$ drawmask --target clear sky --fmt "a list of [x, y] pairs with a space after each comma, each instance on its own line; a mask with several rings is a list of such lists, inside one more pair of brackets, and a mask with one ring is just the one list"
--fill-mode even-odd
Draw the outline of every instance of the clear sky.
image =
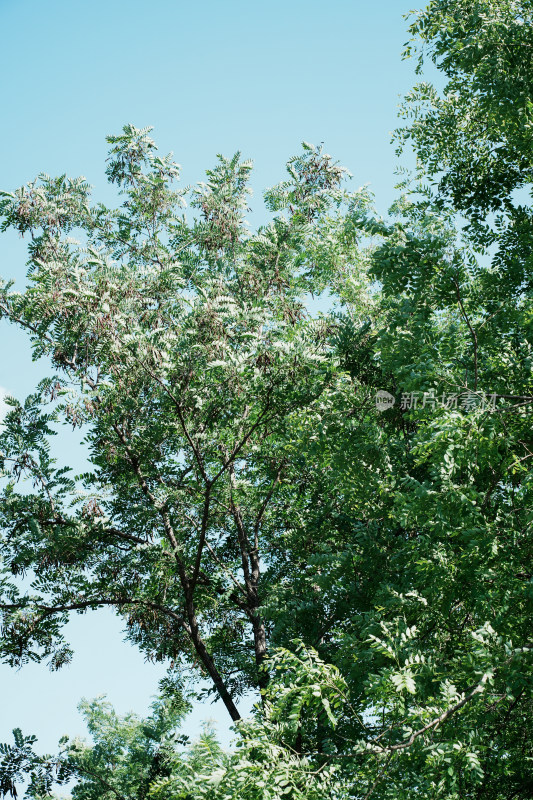
[[[0, 50], [3, 123], [0, 127], [0, 188], [10, 191], [40, 173], [84, 175], [94, 187], [95, 200], [110, 197], [105, 181], [106, 135], [119, 132], [125, 123], [154, 126], [153, 136], [163, 152], [173, 151], [186, 184], [201, 180], [219, 152], [229, 156], [237, 149], [255, 161], [253, 209], [261, 222], [261, 190], [283, 179], [284, 164], [304, 140], [321, 143], [353, 173], [354, 188], [370, 182], [379, 210], [384, 213], [394, 197], [396, 159], [389, 133], [395, 128], [398, 100], [415, 82], [413, 62], [401, 62], [402, 45], [407, 40], [407, 24], [401, 16], [409, 10], [409, 0], [328, 0], [270, 0], [264, 3], [239, 0], [153, 0], [151, 4], [137, 0], [23, 0], [0, 0]], [[73, 619], [68, 631], [76, 653], [73, 664], [57, 673], [49, 673], [45, 665], [31, 665], [17, 672], [1, 664], [0, 741], [6, 741], [14, 725], [37, 735], [44, 749], [52, 750], [62, 733], [79, 734], [85, 730], [75, 708], [80, 698], [105, 693], [121, 713], [130, 710], [144, 713], [163, 673], [122, 640], [121, 625], [108, 610]], [[25, 336], [0, 322], [0, 387], [22, 399], [46, 373], [46, 363], [33, 364]], [[0, 276], [24, 285], [26, 243], [13, 234], [0, 235]], [[77, 469], [83, 459], [75, 436], [60, 432], [58, 453]], [[194, 713], [188, 728], [194, 733], [201, 718], [216, 717], [225, 739], [229, 724], [220, 708], [207, 705]]]

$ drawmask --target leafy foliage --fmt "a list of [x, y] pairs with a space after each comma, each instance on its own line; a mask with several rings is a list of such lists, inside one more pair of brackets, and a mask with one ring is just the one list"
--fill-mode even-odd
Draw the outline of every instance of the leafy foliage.
[[[62, 762], [76, 771], [80, 798], [104, 791], [82, 767], [110, 781], [109, 796], [197, 798], [411, 798], [509, 800], [531, 797], [532, 608], [532, 349], [529, 206], [516, 195], [529, 185], [530, 4], [522, 0], [434, 0], [416, 16], [410, 30], [450, 80], [443, 95], [422, 83], [406, 101], [399, 145], [413, 144], [420, 168], [384, 221], [376, 216], [367, 190], [347, 191], [347, 172], [319, 147], [308, 145], [288, 163], [288, 178], [264, 194], [272, 220], [253, 233], [246, 223], [250, 162], [221, 157], [198, 188], [177, 190], [178, 165], [158, 153], [148, 131], [129, 126], [113, 138], [107, 175], [124, 200], [117, 210], [91, 204], [86, 182], [45, 176], [1, 200], [4, 225], [29, 234], [29, 287], [22, 294], [3, 284], [0, 313], [29, 332], [36, 356], [50, 357], [54, 374], [23, 404], [13, 399], [0, 442], [5, 487], [0, 508], [3, 630], [0, 653], [11, 665], [46, 658], [57, 668], [71, 657], [61, 632], [69, 613], [110, 605], [124, 618], [128, 635], [151, 658], [169, 662], [168, 697], [173, 698], [174, 678], [191, 669], [210, 678], [236, 726], [236, 752], [224, 754], [210, 731], [187, 751], [172, 735], [181, 717], [158, 705], [151, 722], [120, 720], [104, 705], [85, 706], [95, 747], [67, 750]], [[49, 439], [59, 419], [84, 429], [93, 468], [75, 479], [50, 458]], [[34, 769], [30, 740], [21, 740], [6, 755], [4, 793], [21, 771]], [[251, 720], [240, 720], [238, 697], [251, 690], [262, 698]], [[307, 310], [308, 295], [328, 292], [332, 310], [314, 315]], [[397, 398], [385, 411], [375, 406], [379, 390]]]

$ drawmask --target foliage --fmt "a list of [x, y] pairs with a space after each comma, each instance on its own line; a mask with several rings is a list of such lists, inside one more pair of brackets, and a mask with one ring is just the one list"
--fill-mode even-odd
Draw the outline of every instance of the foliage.
[[[192, 191], [192, 206], [200, 211], [189, 224], [181, 214], [184, 193], [170, 188], [179, 168], [168, 157], [161, 160], [146, 132], [127, 125], [123, 136], [113, 138], [108, 175], [126, 198], [118, 211], [89, 206], [85, 182], [43, 178], [2, 201], [6, 224], [32, 233], [29, 289], [21, 295], [4, 288], [1, 312], [30, 331], [37, 355], [48, 355], [59, 375], [43, 383], [25, 405], [15, 404], [5, 423], [3, 461], [9, 481], [1, 513], [5, 531], [3, 562], [14, 576], [33, 571], [35, 594], [23, 592], [16, 583], [6, 584], [4, 655], [12, 664], [51, 656], [54, 664], [65, 660], [60, 628], [68, 612], [112, 604], [126, 617], [130, 635], [153, 659], [194, 659], [211, 678], [234, 720], [239, 716], [232, 696], [258, 683], [258, 671], [266, 652], [266, 622], [260, 609], [271, 590], [260, 568], [280, 539], [276, 506], [295, 426], [329, 396], [342, 377], [336, 377], [327, 321], [307, 316], [302, 298], [321, 283], [322, 261], [339, 262], [338, 272], [355, 248], [353, 238], [322, 240], [329, 209], [334, 216], [333, 226], [343, 226], [336, 210], [345, 195], [339, 188], [343, 172], [319, 149], [309, 148], [290, 167], [291, 180], [268, 194], [271, 206], [290, 204], [290, 218], [278, 217], [254, 236], [246, 234], [242, 214], [250, 163], [220, 158], [207, 183]], [[81, 478], [83, 490], [49, 458], [50, 423], [59, 419], [84, 427], [95, 470]], [[39, 487], [35, 495], [17, 493], [14, 486], [23, 473]], [[86, 236], [83, 246], [67, 235], [75, 226]], [[47, 398], [52, 411], [38, 411]]]
[[71, 786], [73, 800], [110, 800], [114, 798], [173, 798], [184, 800], [192, 798], [280, 798], [288, 796], [318, 798], [330, 797], [332, 769], [317, 774], [311, 763], [294, 752], [283, 741], [285, 727], [275, 716], [282, 708], [273, 702], [267, 719], [260, 722], [252, 720], [240, 723], [240, 736], [234, 752], [226, 752], [220, 747], [213, 728], [207, 723], [198, 738], [192, 742], [178, 732], [187, 706], [172, 699], [156, 701], [147, 720], [132, 714], [120, 717], [102, 697], [90, 702], [82, 701], [80, 707], [92, 739], [91, 743], [78, 739], [60, 741], [59, 755], [39, 757], [34, 750], [35, 737], [24, 738], [15, 730], [16, 747], [4, 748], [8, 754], [0, 764], [0, 775], [9, 788], [19, 773], [30, 775], [27, 798], [48, 798], [53, 786]]
[[[237, 727], [236, 752], [224, 754], [209, 731], [191, 750], [169, 743], [160, 772], [149, 772], [179, 717], [169, 717], [148, 745], [141, 720], [119, 720], [103, 705], [92, 706], [94, 747], [66, 755], [68, 765], [96, 764], [100, 745], [107, 753], [99, 765], [121, 797], [230, 798], [411, 798], [510, 800], [531, 797], [532, 606], [532, 347], [529, 206], [516, 195], [531, 183], [529, 137], [531, 8], [525, 0], [432, 0], [410, 29], [450, 81], [442, 96], [424, 83], [406, 100], [400, 145], [413, 144], [420, 168], [384, 221], [375, 215], [368, 192], [346, 190], [347, 173], [320, 149], [307, 144], [288, 164], [288, 179], [264, 194], [271, 221], [252, 233], [246, 224], [250, 162], [220, 157], [206, 182], [191, 190], [175, 189], [179, 166], [158, 154], [148, 132], [127, 125], [111, 142], [108, 176], [124, 198], [118, 210], [91, 204], [85, 181], [45, 177], [2, 199], [3, 224], [29, 236], [29, 287], [20, 294], [3, 285], [0, 313], [29, 332], [36, 356], [49, 356], [55, 373], [23, 404], [13, 399], [0, 444], [6, 486], [2, 497], [2, 657], [13, 665], [48, 657], [57, 668], [71, 657], [60, 631], [69, 613], [110, 605], [124, 618], [129, 636], [149, 657], [169, 662], [172, 676], [191, 669], [209, 677]], [[52, 461], [48, 442], [59, 419], [84, 429], [93, 469], [77, 479]], [[4, 785], [32, 760], [22, 739], [10, 756]], [[250, 690], [262, 697], [251, 720], [240, 720], [238, 698]], [[307, 309], [309, 295], [327, 291], [332, 309], [313, 316]], [[100, 790], [78, 771], [80, 797]], [[385, 411], [375, 405], [378, 390], [397, 398]], [[25, 476], [34, 488], [17, 488]]]

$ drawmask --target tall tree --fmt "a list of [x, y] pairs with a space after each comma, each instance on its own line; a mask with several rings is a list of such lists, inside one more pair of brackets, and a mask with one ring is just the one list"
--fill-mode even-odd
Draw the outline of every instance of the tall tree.
[[[178, 797], [302, 797], [325, 797], [426, 798], [512, 800], [531, 797], [532, 653], [532, 509], [530, 208], [523, 197], [529, 178], [530, 3], [501, 0], [434, 0], [415, 19], [411, 28], [451, 81], [442, 96], [423, 84], [408, 99], [405, 113], [413, 116], [399, 143], [413, 143], [425, 185], [406, 185], [387, 222], [375, 216], [366, 192], [346, 193], [342, 170], [319, 149], [309, 146], [289, 164], [289, 179], [265, 195], [274, 221], [251, 235], [244, 228], [247, 164], [223, 159], [191, 197], [195, 213], [190, 222], [176, 210], [185, 196], [170, 187], [177, 166], [157, 156], [146, 132], [129, 127], [115, 139], [108, 174], [127, 196], [119, 211], [90, 206], [84, 182], [46, 179], [4, 199], [5, 224], [30, 233], [30, 289], [19, 295], [5, 287], [0, 306], [7, 317], [31, 331], [37, 354], [49, 354], [59, 373], [23, 406], [15, 403], [1, 441], [5, 470], [13, 477], [3, 497], [4, 615], [3, 655], [12, 662], [51, 655], [58, 666], [66, 657], [59, 630], [67, 612], [109, 603], [127, 618], [131, 638], [154, 657], [201, 665], [236, 721], [236, 697], [247, 687], [261, 688], [263, 703], [250, 727], [241, 723], [241, 760], [212, 764], [212, 783], [201, 770], [186, 790], [170, 775], [153, 791]], [[85, 426], [95, 469], [83, 478], [85, 493], [50, 461], [47, 439], [51, 420], [62, 415]], [[306, 310], [306, 295], [328, 289], [337, 310], [313, 318]], [[16, 493], [16, 481], [24, 471], [37, 483], [35, 495]], [[36, 577], [29, 592], [17, 576]], [[69, 237], [82, 230], [83, 248]]]
[[[316, 410], [338, 379], [329, 357], [328, 323], [305, 312], [304, 297], [323, 288], [325, 268], [338, 272], [355, 248], [353, 237], [337, 235], [344, 222], [335, 211], [347, 196], [341, 186], [343, 171], [329, 156], [310, 146], [289, 164], [290, 179], [266, 195], [271, 210], [290, 209], [251, 236], [243, 225], [251, 163], [221, 158], [206, 182], [191, 192], [192, 219], [188, 222], [182, 212], [186, 192], [171, 188], [179, 169], [170, 157], [160, 158], [147, 131], [126, 126], [122, 136], [108, 138], [112, 148], [107, 174], [126, 199], [117, 211], [90, 204], [86, 181], [43, 177], [2, 200], [4, 223], [29, 236], [29, 288], [20, 294], [3, 284], [0, 313], [30, 333], [36, 356], [48, 355], [56, 372], [24, 405], [14, 402], [2, 435], [1, 458], [7, 482], [1, 505], [4, 631], [1, 654], [12, 664], [49, 656], [57, 667], [70, 657], [60, 632], [69, 612], [112, 605], [126, 618], [130, 636], [154, 659], [192, 662], [209, 676], [234, 721], [240, 718], [234, 699], [246, 688], [263, 685], [268, 676], [259, 670], [268, 651], [264, 608], [273, 589], [266, 571], [277, 557], [293, 558], [280, 527], [279, 495], [288, 465], [299, 457], [292, 446], [292, 428]], [[50, 424], [59, 418], [83, 427], [94, 469], [76, 481], [49, 456]], [[34, 492], [16, 492], [22, 475], [33, 481]], [[31, 586], [8, 577], [32, 574]]]

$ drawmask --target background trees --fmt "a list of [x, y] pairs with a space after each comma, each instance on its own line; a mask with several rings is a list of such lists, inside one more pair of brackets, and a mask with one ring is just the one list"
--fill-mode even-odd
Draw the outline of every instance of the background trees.
[[[37, 354], [48, 354], [57, 372], [23, 406], [14, 402], [0, 445], [7, 482], [2, 505], [4, 657], [14, 664], [47, 657], [58, 667], [70, 656], [60, 632], [67, 613], [111, 604], [125, 618], [128, 634], [150, 657], [171, 661], [171, 675], [190, 665], [208, 676], [236, 722], [239, 694], [252, 688], [262, 694], [254, 721], [239, 724], [240, 744], [233, 758], [213, 749], [202, 763], [170, 746], [165, 773], [128, 784], [125, 796], [226, 797], [376, 797], [529, 798], [531, 691], [531, 336], [530, 313], [527, 118], [530, 101], [529, 4], [433, 2], [411, 26], [451, 81], [442, 97], [424, 84], [409, 97], [404, 112], [415, 121], [398, 134], [401, 145], [411, 141], [419, 161], [418, 183], [406, 184], [388, 222], [375, 217], [367, 192], [347, 192], [344, 169], [311, 144], [288, 163], [288, 180], [265, 194], [273, 222], [251, 234], [244, 224], [249, 163], [221, 158], [204, 183], [187, 193], [174, 187], [178, 167], [157, 153], [147, 131], [129, 126], [112, 138], [108, 175], [125, 199], [116, 211], [91, 203], [84, 181], [45, 177], [3, 200], [4, 223], [30, 235], [30, 288], [22, 295], [3, 289], [0, 307], [4, 315], [30, 332]], [[75, 480], [51, 461], [47, 442], [51, 420], [62, 417], [86, 428], [94, 470]], [[326, 290], [334, 310], [312, 316], [306, 297]], [[397, 398], [389, 410], [375, 409], [379, 389]], [[16, 491], [22, 473], [34, 481], [34, 494]], [[138, 772], [123, 742], [124, 774]], [[527, 54], [512, 75], [517, 46]], [[77, 750], [70, 748], [63, 763], [75, 764]], [[188, 219], [182, 209], [187, 195], [193, 211]], [[15, 767], [6, 761], [4, 787]]]

